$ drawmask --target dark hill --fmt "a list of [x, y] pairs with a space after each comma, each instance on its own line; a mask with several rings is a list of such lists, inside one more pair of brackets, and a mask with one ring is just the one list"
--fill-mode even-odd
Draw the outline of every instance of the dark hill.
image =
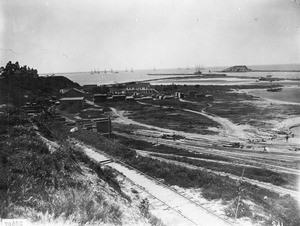
[[0, 78], [0, 104], [9, 103], [13, 104], [16, 106], [20, 106], [29, 101], [34, 100], [41, 97], [47, 97], [59, 94], [59, 89], [70, 88], [80, 88], [79, 84], [73, 82], [67, 78], [62, 76], [56, 76], [54, 77], [39, 77], [35, 78], [29, 77], [13, 78], [15, 77], [9, 78]]
[[248, 67], [243, 65], [241, 66], [235, 66], [222, 70], [222, 72], [249, 72], [253, 71], [251, 69], [247, 68]]

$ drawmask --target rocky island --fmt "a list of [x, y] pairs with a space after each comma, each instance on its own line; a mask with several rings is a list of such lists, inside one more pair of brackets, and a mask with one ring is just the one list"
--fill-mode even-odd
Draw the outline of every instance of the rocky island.
[[230, 67], [221, 71], [222, 72], [252, 72], [252, 70], [248, 68], [248, 67], [244, 65], [239, 65], [241, 66], [236, 66]]

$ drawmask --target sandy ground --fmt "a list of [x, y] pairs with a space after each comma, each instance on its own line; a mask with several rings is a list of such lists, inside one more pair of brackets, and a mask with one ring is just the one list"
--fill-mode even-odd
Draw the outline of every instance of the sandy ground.
[[[273, 131], [279, 131], [288, 132], [286, 133], [292, 132], [294, 135], [294, 137], [289, 136], [289, 143], [300, 145], [300, 116], [296, 116], [288, 118], [287, 118], [279, 122], [274, 120], [273, 125]], [[268, 105], [273, 104], [285, 106], [283, 105], [300, 105], [300, 103], [282, 101], [269, 99], [268, 98], [264, 98], [257, 96], [252, 93], [254, 91], [251, 89], [247, 90], [243, 90], [233, 91], [236, 92], [245, 93], [249, 95], [255, 96], [260, 98], [260, 101], [253, 101], [253, 104]]]

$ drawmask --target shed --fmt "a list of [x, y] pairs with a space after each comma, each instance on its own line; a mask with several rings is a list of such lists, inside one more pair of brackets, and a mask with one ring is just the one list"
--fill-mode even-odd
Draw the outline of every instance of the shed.
[[61, 90], [61, 94], [62, 93], [64, 97], [83, 97], [85, 96], [85, 92], [81, 90], [74, 88], [67, 90]]
[[62, 110], [71, 108], [74, 109], [79, 109], [83, 107], [84, 105], [84, 97], [64, 97], [66, 98], [61, 98], [60, 101], [60, 107]]
[[94, 103], [102, 103], [107, 101], [107, 94], [95, 94], [94, 97]]
[[96, 88], [97, 88], [97, 84], [86, 84], [88, 85], [83, 85], [83, 90], [87, 92], [89, 92]]
[[126, 96], [124, 95], [113, 95], [112, 97], [112, 101], [115, 101], [113, 102], [118, 101], [125, 101], [126, 100]]

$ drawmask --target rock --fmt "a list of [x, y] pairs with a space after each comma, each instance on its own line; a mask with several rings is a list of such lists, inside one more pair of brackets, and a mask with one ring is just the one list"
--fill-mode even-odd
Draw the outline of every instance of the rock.
[[252, 71], [251, 69], [247, 68], [248, 67], [243, 65], [241, 66], [235, 66], [222, 70], [222, 72], [248, 72]]

